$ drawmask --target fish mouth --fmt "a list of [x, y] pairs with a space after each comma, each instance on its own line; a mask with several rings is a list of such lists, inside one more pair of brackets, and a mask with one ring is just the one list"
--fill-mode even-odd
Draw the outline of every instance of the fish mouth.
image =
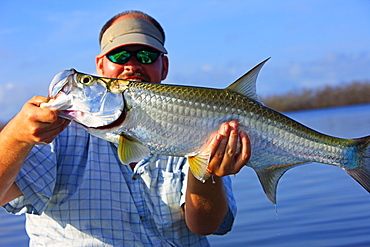
[[92, 127], [82, 123], [80, 121], [76, 121], [76, 117], [77, 118], [82, 116], [86, 114], [85, 113], [81, 111], [73, 110], [63, 110], [59, 111], [59, 116], [63, 118], [71, 120], [75, 120], [78, 124], [86, 128], [90, 129], [103, 130], [107, 129], [111, 129], [118, 126], [122, 124], [125, 119], [126, 113], [124, 112], [122, 112], [120, 116], [114, 121], [111, 123], [110, 124], [96, 127]]
[[88, 128], [100, 130], [111, 129], [120, 125], [124, 122], [126, 115], [126, 110], [124, 109], [121, 114], [116, 120], [111, 123], [107, 125], [96, 127], [90, 127]]
[[52, 81], [49, 86], [48, 95], [51, 98], [56, 98], [56, 97], [60, 91], [61, 92], [64, 89], [67, 84], [68, 86], [69, 78], [75, 74], [76, 74], [76, 70], [72, 69], [69, 70], [65, 70], [60, 72], [56, 75], [54, 77], [52, 80]]

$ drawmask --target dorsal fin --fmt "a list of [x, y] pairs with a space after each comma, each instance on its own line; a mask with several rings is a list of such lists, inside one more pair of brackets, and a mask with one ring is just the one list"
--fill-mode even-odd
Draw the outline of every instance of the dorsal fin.
[[259, 102], [260, 102], [257, 95], [256, 90], [256, 82], [258, 74], [263, 65], [271, 58], [267, 58], [267, 59], [260, 63], [241, 77], [225, 89], [227, 89], [242, 94]]

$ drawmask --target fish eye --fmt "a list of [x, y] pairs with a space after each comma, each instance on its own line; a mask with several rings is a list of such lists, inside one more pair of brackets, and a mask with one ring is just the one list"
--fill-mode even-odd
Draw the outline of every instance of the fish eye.
[[93, 77], [89, 75], [83, 75], [82, 77], [81, 75], [80, 82], [82, 84], [88, 86], [92, 84], [93, 82]]

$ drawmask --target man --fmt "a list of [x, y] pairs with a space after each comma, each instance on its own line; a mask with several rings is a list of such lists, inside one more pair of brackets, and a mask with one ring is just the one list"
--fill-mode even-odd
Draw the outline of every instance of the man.
[[[225, 175], [236, 174], [246, 164], [250, 156], [249, 141], [246, 133], [238, 131], [237, 122], [224, 123], [205, 147], [212, 155], [207, 171], [214, 178], [203, 183], [197, 180], [185, 165], [185, 158], [152, 155], [136, 164], [120, 165], [115, 145], [90, 135], [81, 127], [57, 116], [57, 111], [40, 108], [40, 104], [45, 101], [46, 97], [36, 96], [25, 104], [21, 111], [8, 123], [0, 134], [0, 202], [6, 210], [12, 213], [27, 213], [26, 225], [31, 245], [42, 245], [49, 246], [61, 244], [79, 246], [208, 246], [205, 235], [214, 233], [224, 234], [230, 230], [235, 216], [235, 203], [232, 197], [230, 179]], [[100, 37], [101, 51], [96, 59], [97, 73], [102, 76], [149, 82], [159, 83], [166, 78], [168, 70], [168, 59], [164, 44], [165, 36], [162, 28], [153, 18], [141, 12], [129, 10], [114, 17], [103, 27]], [[238, 142], [242, 148], [237, 153]]]

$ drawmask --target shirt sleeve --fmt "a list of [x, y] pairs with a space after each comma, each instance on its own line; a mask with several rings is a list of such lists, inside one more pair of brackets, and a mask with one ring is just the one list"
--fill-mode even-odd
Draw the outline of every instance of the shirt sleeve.
[[[214, 234], [215, 235], [223, 235], [230, 231], [233, 225], [237, 210], [235, 199], [232, 190], [232, 184], [230, 176], [224, 176], [226, 177], [222, 177], [223, 182], [225, 191], [228, 201], [229, 209], [219, 228]], [[184, 178], [184, 180], [182, 190], [181, 204], [182, 206], [185, 202], [185, 196], [187, 184], [187, 179], [189, 168], [188, 164], [186, 163], [183, 168]]]
[[16, 214], [27, 213], [39, 215], [44, 211], [52, 195], [56, 179], [56, 160], [55, 153], [53, 150], [53, 144], [46, 145], [39, 145], [34, 147], [31, 151], [28, 157], [24, 163], [15, 181], [17, 185], [22, 192], [23, 196], [16, 198], [3, 207], [10, 213]]

